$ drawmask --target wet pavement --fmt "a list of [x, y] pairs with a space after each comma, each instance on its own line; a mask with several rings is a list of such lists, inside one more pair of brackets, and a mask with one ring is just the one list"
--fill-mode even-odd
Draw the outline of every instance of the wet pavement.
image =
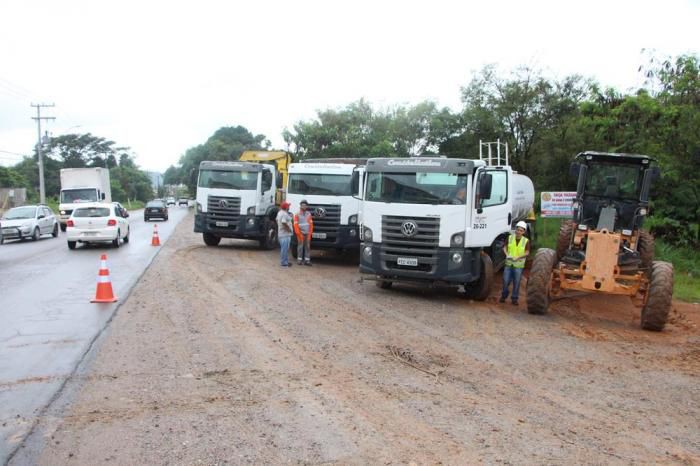
[[[109, 245], [79, 246], [74, 250], [68, 250], [64, 232], [57, 239], [45, 234], [38, 242], [9, 241], [0, 247], [0, 464], [4, 464], [31, 429], [36, 419], [57, 394], [111, 318], [117, 308], [161, 248], [151, 246], [153, 225], [157, 225], [161, 243], [167, 240], [174, 228], [189, 213], [186, 207], [172, 207], [167, 222], [156, 221], [144, 223], [142, 211], [131, 212], [130, 221], [131, 234], [130, 242], [117, 249]], [[103, 253], [107, 255], [112, 286], [119, 301], [113, 304], [93, 304], [89, 301], [94, 297], [100, 257]]]

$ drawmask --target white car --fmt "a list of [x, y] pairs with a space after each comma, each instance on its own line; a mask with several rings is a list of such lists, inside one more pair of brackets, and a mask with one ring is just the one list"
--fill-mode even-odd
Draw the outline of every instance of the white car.
[[59, 235], [58, 222], [52, 210], [48, 207], [44, 205], [30, 205], [13, 208], [6, 212], [2, 218], [2, 231], [0, 236], [3, 241], [11, 239], [16, 239], [23, 240], [29, 238], [35, 241], [45, 234], [52, 234], [54, 238]]
[[129, 227], [128, 214], [125, 209], [119, 209], [114, 203], [89, 203], [75, 209], [67, 222], [66, 230], [68, 249], [74, 249], [78, 243], [98, 243], [111, 242], [113, 246], [118, 248], [122, 241], [128, 244], [130, 231]]

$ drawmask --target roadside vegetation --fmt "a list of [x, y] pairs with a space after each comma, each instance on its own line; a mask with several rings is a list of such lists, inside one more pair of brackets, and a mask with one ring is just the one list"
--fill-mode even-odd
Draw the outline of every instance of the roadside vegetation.
[[[110, 169], [112, 199], [125, 205], [148, 201], [154, 196], [150, 179], [146, 173], [137, 167], [129, 148], [119, 146], [114, 142], [88, 133], [86, 134], [68, 134], [53, 138], [43, 148], [47, 204], [56, 210], [60, 188], [59, 170], [65, 168], [105, 167]], [[30, 202], [39, 202], [38, 187], [39, 183], [36, 152], [33, 157], [27, 157], [13, 167], [0, 167], [0, 187], [26, 188]]]

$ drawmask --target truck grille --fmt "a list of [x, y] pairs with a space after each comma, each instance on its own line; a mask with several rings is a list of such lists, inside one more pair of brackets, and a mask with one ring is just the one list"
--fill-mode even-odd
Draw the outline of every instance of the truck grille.
[[[440, 218], [391, 216], [382, 216], [382, 239], [380, 257], [388, 269], [409, 270], [427, 272], [431, 272], [437, 264], [440, 222]], [[403, 225], [410, 221], [417, 227], [413, 236], [405, 235]], [[417, 266], [409, 265], [398, 265], [398, 257], [405, 258], [417, 258]]]
[[325, 233], [326, 237], [325, 240], [315, 240], [318, 241], [325, 241], [334, 242], [337, 236], [341, 218], [341, 205], [319, 204], [308, 205], [308, 207], [313, 216], [314, 228], [314, 233]]
[[231, 226], [238, 225], [240, 214], [240, 198], [236, 197], [211, 196], [208, 196], [207, 209], [207, 220], [215, 226], [215, 222], [228, 222], [233, 224]]

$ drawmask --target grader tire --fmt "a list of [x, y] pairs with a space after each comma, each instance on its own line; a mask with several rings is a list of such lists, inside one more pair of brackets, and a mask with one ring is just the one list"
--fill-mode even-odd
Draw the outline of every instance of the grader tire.
[[559, 234], [556, 247], [556, 256], [557, 260], [562, 258], [571, 244], [571, 240], [574, 229], [574, 225], [573, 220], [566, 220], [561, 223], [560, 228]]
[[478, 301], [484, 301], [489, 297], [494, 277], [492, 258], [486, 254], [481, 254], [481, 272], [479, 278], [475, 281], [464, 286], [464, 293], [466, 298]]
[[642, 269], [651, 270], [652, 265], [654, 258], [655, 241], [653, 235], [646, 231], [640, 230], [637, 250], [640, 256], [640, 266]]
[[661, 261], [654, 261], [651, 266], [651, 274], [648, 292], [647, 301], [642, 309], [641, 316], [641, 327], [646, 330], [653, 331], [662, 331], [667, 321], [672, 303], [673, 281], [673, 264]]
[[527, 301], [528, 313], [538, 315], [542, 315], [546, 314], [549, 304], [549, 289], [552, 272], [556, 262], [556, 251], [548, 248], [541, 248], [536, 253], [527, 283]]

